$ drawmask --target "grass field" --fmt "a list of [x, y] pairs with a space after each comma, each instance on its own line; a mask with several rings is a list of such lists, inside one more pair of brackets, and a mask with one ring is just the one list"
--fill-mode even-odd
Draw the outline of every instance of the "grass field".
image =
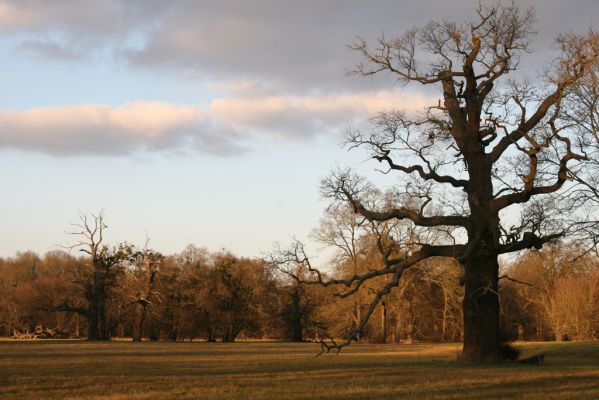
[[120, 342], [100, 343], [69, 341], [25, 341], [0, 341], [0, 399], [242, 399], [544, 399], [599, 399], [599, 342], [585, 342], [520, 344], [524, 356], [546, 350], [546, 366], [532, 366], [513, 363], [498, 365], [468, 365], [455, 361], [460, 345], [419, 344], [409, 345], [352, 345], [339, 355], [324, 355], [315, 359], [319, 346], [311, 344], [273, 343], [142, 343]]

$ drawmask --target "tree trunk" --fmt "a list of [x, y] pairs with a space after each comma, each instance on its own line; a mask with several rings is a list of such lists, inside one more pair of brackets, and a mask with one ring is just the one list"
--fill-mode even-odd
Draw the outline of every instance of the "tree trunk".
[[[471, 189], [468, 193], [468, 202], [471, 214], [470, 224], [467, 228], [468, 242], [464, 263], [465, 271], [464, 275], [465, 293], [463, 303], [463, 312], [464, 330], [462, 358], [466, 361], [473, 362], [496, 362], [500, 360], [499, 316], [499, 309], [498, 276], [499, 272], [498, 259], [498, 252], [500, 233], [500, 222], [498, 211], [493, 208], [494, 191], [492, 181], [492, 166], [487, 161], [485, 154], [477, 144], [467, 150], [466, 159], [468, 163]], [[479, 130], [478, 121], [473, 121], [474, 126], [470, 134], [478, 134]]]
[[384, 299], [383, 301], [381, 301], [381, 333], [381, 343], [386, 343], [388, 338], [388, 333], [387, 312], [387, 303]]
[[80, 337], [80, 331], [79, 318], [79, 314], [77, 313], [75, 313], [75, 337], [78, 338]]
[[136, 316], [135, 321], [133, 341], [137, 341], [141, 342], [143, 337], [143, 327], [148, 304], [151, 304], [151, 297], [157, 271], [154, 269], [149, 271], [148, 279], [146, 285], [144, 297], [138, 296], [136, 307]]
[[237, 336], [237, 335], [233, 330], [232, 328], [228, 328], [222, 337], [221, 341], [224, 342], [230, 343], [234, 342]]
[[86, 292], [86, 296], [88, 301], [88, 310], [86, 315], [87, 319], [87, 340], [99, 340], [100, 336], [99, 332], [98, 313], [98, 308], [97, 310], [98, 303], [96, 294], [95, 289], [95, 285], [87, 288]]
[[398, 310], [395, 320], [394, 329], [394, 339], [395, 343], [400, 343], [401, 337], [401, 324], [402, 320], [401, 318], [401, 314]]
[[303, 328], [302, 324], [303, 314], [301, 304], [301, 296], [300, 289], [296, 288], [291, 294], [291, 332], [291, 340], [295, 342], [303, 342]]
[[145, 314], [145, 310], [146, 306], [145, 303], [139, 303], [139, 301], [136, 305], [136, 312], [134, 326], [133, 341], [138, 342], [142, 342], [143, 332], [143, 327]]
[[111, 335], [110, 328], [106, 318], [105, 305], [104, 301], [99, 307], [98, 320], [98, 325], [99, 335], [98, 340], [109, 340]]
[[406, 331], [406, 338], [404, 343], [407, 344], [413, 344], [414, 342], [414, 322], [412, 317], [410, 317], [408, 324], [407, 322]]
[[[354, 306], [354, 311], [353, 315], [354, 319], [354, 328], [356, 328], [360, 325], [361, 321], [361, 306], [359, 296], [358, 299], [355, 303]], [[360, 337], [360, 332], [358, 332], [355, 341], [359, 343]]]
[[498, 263], [497, 256], [481, 255], [477, 257], [472, 257], [466, 262], [465, 285], [465, 294], [463, 304], [464, 316], [464, 328], [463, 351], [462, 356], [465, 361], [480, 362], [495, 362], [500, 360], [499, 353], [499, 309], [498, 286]]
[[448, 304], [448, 300], [447, 289], [444, 287], [442, 287], [443, 295], [443, 309], [442, 328], [441, 337], [443, 342], [447, 341], [447, 324]]
[[99, 340], [98, 328], [97, 313], [95, 306], [90, 304], [89, 312], [86, 314], [87, 320], [87, 329], [88, 331], [87, 336], [87, 340]]
[[292, 331], [292, 336], [291, 340], [295, 342], [302, 342], [303, 340], [303, 329], [301, 321], [301, 319], [296, 319], [293, 324]]
[[86, 297], [88, 301], [88, 310], [87, 314], [88, 324], [88, 340], [109, 340], [109, 331], [106, 319], [106, 295], [105, 278], [103, 273], [99, 271], [96, 271], [93, 281], [86, 289]]
[[209, 342], [216, 342], [216, 338], [215, 338], [213, 330], [209, 328], [207, 331], [207, 337], [206, 341]]
[[106, 296], [105, 287], [102, 283], [97, 289], [97, 307], [98, 335], [97, 340], [109, 340], [110, 336], [110, 330], [107, 322], [106, 313]]

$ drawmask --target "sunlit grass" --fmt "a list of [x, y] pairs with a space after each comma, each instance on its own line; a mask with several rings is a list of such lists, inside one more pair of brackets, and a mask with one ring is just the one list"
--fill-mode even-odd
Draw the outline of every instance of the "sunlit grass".
[[360, 344], [351, 346], [337, 355], [330, 354], [315, 358], [319, 346], [312, 344], [274, 343], [149, 343], [113, 342], [107, 343], [31, 341], [27, 342], [3, 341], [0, 345], [0, 399], [9, 399], [263, 399], [494, 399], [498, 398], [555, 399], [599, 398], [599, 342], [582, 342], [518, 344], [524, 356], [543, 351], [547, 353], [545, 366], [533, 366], [511, 363], [496, 365], [470, 365], [455, 361], [460, 348], [457, 344], [378, 345]]

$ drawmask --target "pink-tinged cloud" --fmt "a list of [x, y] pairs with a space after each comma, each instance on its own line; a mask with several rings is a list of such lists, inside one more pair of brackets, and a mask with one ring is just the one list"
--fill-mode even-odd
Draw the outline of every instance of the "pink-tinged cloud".
[[35, 24], [40, 18], [39, 12], [36, 11], [35, 7], [23, 7], [15, 4], [4, 2], [0, 2], [0, 30], [4, 31], [28, 28]]
[[107, 105], [89, 104], [32, 109], [23, 111], [0, 111], [0, 146], [24, 149], [56, 154], [121, 154], [140, 149], [157, 149], [171, 147], [182, 141], [186, 140], [186, 136], [198, 136], [197, 131], [201, 129], [202, 113], [197, 107], [173, 105], [165, 103], [139, 101], [116, 107]]
[[416, 94], [403, 94], [398, 91], [379, 91], [370, 93], [303, 96], [246, 96], [215, 99], [206, 110], [190, 105], [176, 105], [162, 102], [140, 101], [117, 106], [97, 104], [86, 104], [33, 109], [22, 111], [0, 110], [0, 147], [34, 151], [58, 155], [77, 155], [84, 154], [119, 155], [139, 151], [187, 150], [222, 155], [231, 154], [252, 146], [252, 141], [260, 136], [286, 140], [307, 140], [318, 135], [341, 135], [350, 123], [355, 126], [364, 126], [370, 116], [380, 111], [398, 109], [414, 112], [422, 110], [431, 100], [425, 96]]

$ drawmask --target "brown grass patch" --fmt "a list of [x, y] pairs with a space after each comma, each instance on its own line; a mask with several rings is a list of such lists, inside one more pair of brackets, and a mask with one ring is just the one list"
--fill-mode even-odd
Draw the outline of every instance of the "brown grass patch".
[[313, 344], [272, 343], [139, 343], [123, 342], [95, 343], [76, 341], [35, 341], [31, 342], [3, 341], [0, 345], [0, 399], [100, 399], [104, 400], [187, 399], [412, 399], [588, 399], [599, 398], [599, 341], [583, 342], [517, 344], [523, 351], [523, 356], [545, 351], [547, 365], [541, 367], [510, 363], [495, 365], [469, 365], [455, 361], [460, 346], [456, 344], [375, 345], [361, 344], [351, 346], [338, 355], [329, 354], [316, 358], [319, 347]]

